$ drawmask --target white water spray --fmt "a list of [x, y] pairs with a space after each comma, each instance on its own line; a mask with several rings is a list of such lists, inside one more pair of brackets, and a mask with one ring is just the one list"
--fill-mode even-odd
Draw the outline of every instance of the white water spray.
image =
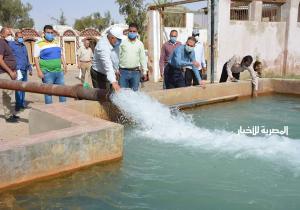
[[198, 127], [192, 122], [193, 121], [181, 112], [176, 115], [172, 114], [170, 109], [142, 92], [135, 92], [128, 90], [122, 90], [121, 92], [112, 96], [112, 101], [118, 106], [125, 116], [134, 121], [138, 126], [138, 133], [143, 136], [162, 142], [168, 143], [172, 143], [189, 146], [193, 146], [216, 153], [222, 152], [230, 154], [237, 158], [255, 157], [275, 162], [282, 162], [289, 165], [296, 173], [300, 172], [300, 141], [290, 139], [286, 137], [277, 136], [259, 137], [249, 137], [245, 135], [240, 135], [226, 131], [216, 130], [213, 131]]

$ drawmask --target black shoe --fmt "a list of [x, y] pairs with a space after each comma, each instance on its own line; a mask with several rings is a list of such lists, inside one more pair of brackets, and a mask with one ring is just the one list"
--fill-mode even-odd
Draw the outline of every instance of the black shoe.
[[18, 119], [17, 119], [12, 116], [11, 116], [5, 120], [7, 121], [5, 122], [10, 123], [17, 123], [18, 121]]
[[16, 115], [12, 115], [12, 117], [16, 119], [20, 119], [20, 117]]

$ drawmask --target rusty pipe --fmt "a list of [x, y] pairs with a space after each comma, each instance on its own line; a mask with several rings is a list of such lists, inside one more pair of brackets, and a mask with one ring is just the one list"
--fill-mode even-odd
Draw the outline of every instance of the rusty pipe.
[[63, 96], [77, 99], [81, 99], [104, 102], [108, 100], [108, 92], [104, 90], [100, 89], [92, 88], [88, 89], [84, 88], [80, 85], [71, 86], [65, 85], [58, 85], [46, 84], [34, 82], [24, 82], [12, 80], [0, 79], [0, 89], [6, 89], [20, 91], [30, 92], [34, 93], [51, 95], [58, 96]]

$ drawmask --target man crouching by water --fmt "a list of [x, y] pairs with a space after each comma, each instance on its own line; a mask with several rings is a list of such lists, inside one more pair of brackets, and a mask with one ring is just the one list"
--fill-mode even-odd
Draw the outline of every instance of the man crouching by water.
[[235, 56], [232, 57], [229, 61], [224, 64], [222, 71], [221, 77], [219, 82], [222, 83], [227, 82], [228, 77], [229, 79], [229, 80], [233, 82], [237, 82], [240, 78], [240, 73], [246, 70], [249, 71], [250, 75], [252, 79], [252, 96], [256, 97], [257, 96], [258, 84], [258, 78], [257, 73], [252, 69], [251, 65], [253, 61], [253, 57], [248, 55], [243, 58], [241, 62], [239, 62], [239, 59]]
[[166, 89], [168, 89], [186, 87], [185, 74], [185, 68], [191, 68], [194, 73], [199, 84], [203, 86], [205, 85], [205, 83], [201, 78], [198, 70], [200, 66], [199, 62], [196, 61], [195, 57], [194, 46], [195, 48], [196, 39], [193, 37], [189, 37], [185, 45], [182, 45], [176, 48], [170, 57], [168, 64], [165, 68], [164, 74]]

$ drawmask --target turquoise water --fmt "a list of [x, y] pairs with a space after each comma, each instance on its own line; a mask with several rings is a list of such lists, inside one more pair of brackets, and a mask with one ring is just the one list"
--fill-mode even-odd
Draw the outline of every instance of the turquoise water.
[[[189, 209], [230, 210], [253, 209], [296, 210], [300, 209], [300, 137], [299, 129], [300, 99], [282, 96], [268, 96], [252, 100], [225, 103], [194, 110], [187, 111], [183, 117], [180, 113], [176, 116], [166, 113], [167, 108], [145, 98], [141, 101], [149, 106], [140, 104], [144, 110], [143, 115], [129, 104], [128, 115], [134, 118], [137, 123], [141, 123], [145, 126], [130, 125], [125, 129], [125, 146], [124, 157], [122, 161], [103, 166], [95, 166], [85, 170], [76, 172], [68, 176], [47, 181], [34, 183], [18, 189], [5, 192], [0, 195], [0, 209], [73, 209], [77, 210], [85, 209], [90, 210], [107, 209], [149, 209], [176, 210]], [[289, 138], [276, 136], [263, 137], [240, 136], [236, 134], [239, 126], [251, 126], [257, 124], [277, 128], [289, 125]], [[127, 97], [125, 98], [145, 97], [140, 95]], [[140, 115], [135, 117], [131, 114]], [[165, 121], [170, 123], [166, 125]]]

